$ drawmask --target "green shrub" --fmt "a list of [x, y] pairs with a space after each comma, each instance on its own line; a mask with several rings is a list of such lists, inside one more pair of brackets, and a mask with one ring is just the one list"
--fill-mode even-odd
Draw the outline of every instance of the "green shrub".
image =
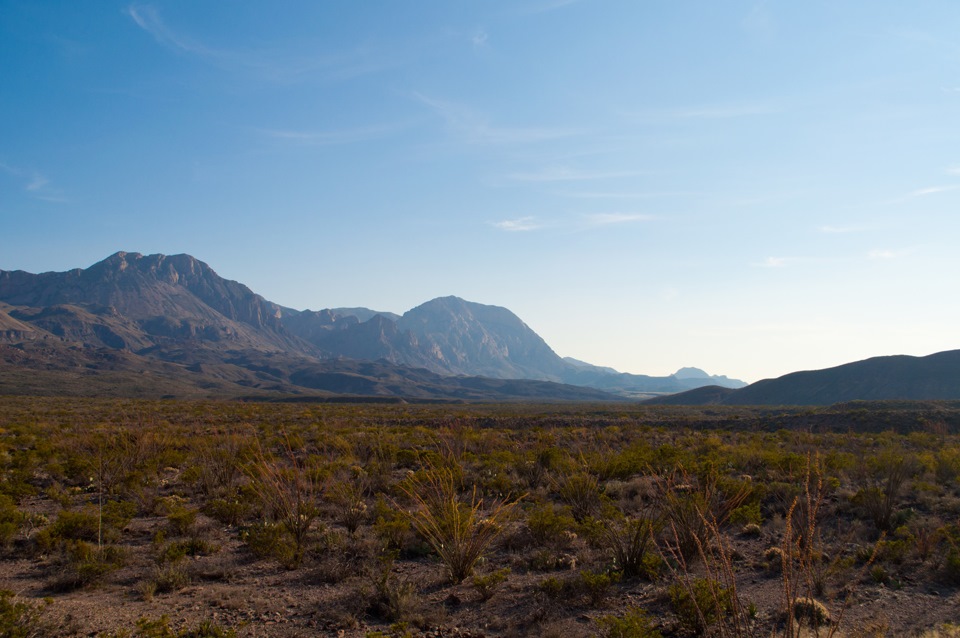
[[191, 579], [185, 568], [181, 565], [176, 563], [161, 565], [156, 567], [153, 576], [152, 581], [156, 593], [166, 593], [178, 591], [189, 584]]
[[61, 544], [60, 571], [54, 580], [50, 583], [50, 587], [57, 591], [70, 591], [84, 587], [99, 584], [105, 576], [119, 569], [125, 564], [126, 556], [123, 548], [110, 545], [98, 547], [84, 541], [67, 540]]
[[168, 616], [164, 615], [154, 621], [143, 617], [136, 622], [136, 630], [132, 636], [124, 631], [107, 634], [105, 638], [236, 638], [236, 631], [232, 629], [225, 629], [209, 621], [202, 621], [198, 626], [177, 631], [170, 627]]
[[669, 589], [669, 595], [672, 607], [682, 626], [699, 635], [707, 634], [713, 626], [729, 618], [734, 610], [733, 592], [716, 581], [698, 578], [693, 580], [674, 583]]
[[546, 595], [549, 599], [557, 600], [569, 594], [573, 588], [573, 584], [571, 580], [567, 578], [562, 579], [554, 576], [549, 576], [541, 581], [537, 588]]
[[644, 611], [636, 606], [626, 610], [622, 616], [608, 615], [600, 617], [596, 622], [600, 628], [600, 638], [662, 638], [662, 634], [654, 627], [652, 622]]
[[831, 620], [829, 612], [823, 604], [813, 598], [801, 597], [793, 601], [793, 612], [796, 619], [802, 622], [806, 622], [815, 627], [828, 624]]
[[241, 536], [247, 547], [257, 558], [272, 558], [284, 563], [292, 558], [294, 554], [294, 548], [287, 539], [283, 529], [278, 523], [261, 522], [252, 525], [245, 529]]
[[379, 540], [386, 551], [403, 551], [406, 547], [411, 529], [410, 519], [402, 512], [389, 506], [382, 496], [378, 496], [373, 512], [374, 522], [372, 526], [374, 534]]
[[729, 521], [731, 524], [740, 525], [754, 524], [760, 526], [763, 522], [763, 518], [761, 514], [760, 505], [759, 501], [754, 501], [740, 506], [734, 509], [730, 514]]
[[579, 583], [581, 589], [588, 599], [591, 606], [595, 607], [601, 605], [609, 595], [614, 585], [619, 582], [622, 575], [618, 572], [597, 573], [585, 570], [580, 572]]
[[503, 568], [484, 575], [474, 575], [471, 581], [474, 588], [478, 593], [483, 601], [489, 600], [502, 583], [505, 582], [511, 571], [509, 568]]
[[10, 546], [14, 538], [19, 531], [25, 519], [24, 514], [18, 510], [12, 498], [4, 495], [0, 494], [0, 548], [6, 548]]
[[178, 536], [183, 536], [189, 534], [195, 523], [198, 512], [196, 509], [179, 506], [172, 509], [167, 515], [167, 526], [171, 534]]
[[955, 585], [960, 585], [960, 550], [956, 547], [951, 547], [948, 551], [944, 561], [943, 570], [945, 580], [950, 584]]
[[49, 635], [49, 628], [41, 621], [41, 609], [26, 602], [19, 602], [12, 591], [0, 589], [0, 635], [4, 638], [38, 638]]
[[202, 508], [205, 514], [225, 525], [236, 526], [246, 519], [252, 513], [252, 507], [249, 502], [237, 496], [223, 498], [213, 498], [206, 502]]
[[381, 563], [379, 571], [373, 576], [373, 586], [368, 599], [367, 612], [375, 617], [388, 622], [405, 622], [415, 619], [421, 606], [421, 601], [414, 584], [391, 574], [390, 569], [393, 561], [388, 560]]
[[100, 537], [100, 521], [98, 516], [95, 512], [85, 511], [74, 511], [62, 510], [58, 515], [56, 520], [39, 534], [37, 539], [39, 544], [45, 549], [53, 549], [60, 540], [75, 540], [93, 542], [97, 542]]
[[89, 507], [81, 511], [61, 510], [53, 523], [39, 532], [35, 540], [40, 550], [49, 551], [55, 549], [62, 542], [66, 540], [86, 541], [92, 543], [112, 543], [119, 540], [121, 530], [129, 524], [136, 510], [136, 506], [129, 502], [110, 501], [104, 504], [102, 511], [102, 519], [99, 509], [95, 507]]
[[533, 509], [529, 514], [526, 522], [534, 541], [539, 545], [545, 545], [564, 546], [569, 543], [571, 537], [570, 533], [576, 526], [576, 522], [570, 514], [570, 507], [557, 507], [551, 502], [546, 502]]

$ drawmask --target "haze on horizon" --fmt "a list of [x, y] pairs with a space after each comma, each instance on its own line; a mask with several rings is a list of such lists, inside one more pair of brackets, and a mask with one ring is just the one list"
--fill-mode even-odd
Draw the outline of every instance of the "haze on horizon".
[[960, 4], [946, 0], [858, 3], [762, 1], [656, 2], [569, 0], [284, 3], [282, 12], [264, 3], [0, 2], [0, 269], [39, 272], [88, 266], [117, 251], [192, 255], [272, 301], [297, 309], [362, 306], [399, 313], [440, 295], [510, 308], [561, 355], [638, 374], [667, 375], [686, 365], [749, 381], [889, 354], [921, 355], [959, 348], [960, 128]]

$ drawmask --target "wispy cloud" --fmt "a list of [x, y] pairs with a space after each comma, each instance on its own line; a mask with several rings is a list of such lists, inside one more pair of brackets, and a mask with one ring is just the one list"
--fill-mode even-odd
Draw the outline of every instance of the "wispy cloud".
[[885, 249], [875, 249], [868, 252], [866, 257], [870, 260], [890, 260], [897, 259], [908, 256], [915, 252], [915, 248], [906, 248], [897, 250]]
[[486, 45], [489, 39], [488, 35], [486, 31], [482, 29], [477, 29], [471, 37], [471, 41], [474, 47], [482, 47]]
[[648, 174], [644, 171], [632, 170], [602, 171], [593, 171], [563, 167], [550, 167], [539, 171], [524, 173], [513, 173], [508, 176], [511, 180], [527, 182], [544, 182], [579, 181], [613, 179]]
[[68, 201], [59, 191], [52, 187], [50, 179], [38, 171], [23, 168], [6, 163], [0, 162], [0, 170], [21, 182], [23, 190], [36, 199], [53, 203], [62, 203]]
[[49, 183], [49, 179], [38, 173], [33, 173], [29, 180], [25, 186], [25, 190], [32, 192], [41, 192]]
[[948, 167], [945, 171], [948, 175], [960, 176], [960, 165], [955, 165]]
[[613, 213], [593, 213], [557, 220], [546, 222], [533, 216], [526, 216], [514, 219], [504, 220], [491, 223], [494, 227], [504, 231], [516, 232], [542, 230], [548, 228], [561, 230], [569, 232], [582, 232], [595, 228], [652, 221], [657, 218], [652, 215], [643, 213], [625, 212], [615, 212]]
[[768, 257], [762, 262], [751, 264], [756, 267], [771, 268], [780, 268], [784, 267], [795, 259], [784, 257]]
[[241, 72], [259, 79], [276, 82], [290, 82], [305, 76], [318, 74], [328, 79], [346, 79], [402, 65], [403, 56], [394, 52], [390, 55], [378, 55], [363, 47], [333, 54], [324, 54], [316, 51], [262, 50], [247, 50], [218, 48], [210, 46], [198, 39], [173, 28], [168, 25], [154, 6], [147, 4], [132, 4], [127, 7], [126, 13], [138, 27], [150, 35], [161, 45], [173, 51], [198, 57], [208, 63], [226, 70]]
[[538, 222], [535, 217], [530, 216], [526, 216], [515, 219], [493, 222], [493, 226], [501, 230], [512, 232], [523, 232], [537, 230], [543, 228], [543, 225]]
[[558, 191], [558, 194], [568, 198], [587, 199], [651, 199], [667, 197], [688, 197], [697, 193], [679, 191], [645, 192], [615, 191]]
[[738, 118], [776, 113], [779, 110], [768, 104], [759, 103], [753, 104], [709, 105], [694, 107], [677, 108], [665, 112], [668, 116], [681, 119], [723, 119]]
[[260, 133], [276, 140], [303, 146], [328, 146], [355, 143], [385, 137], [405, 127], [399, 125], [383, 125], [340, 130], [322, 131], [283, 129], [260, 129]]
[[515, 13], [523, 15], [529, 15], [549, 12], [579, 3], [582, 0], [540, 0], [542, 1], [523, 4], [517, 3], [514, 9]]
[[909, 194], [910, 197], [922, 197], [960, 189], [960, 185], [944, 185], [942, 186], [937, 186], [919, 189], [914, 191]]
[[777, 25], [775, 20], [769, 9], [766, 1], [761, 0], [760, 2], [756, 2], [741, 22], [741, 26], [747, 33], [756, 38], [764, 40], [770, 40], [777, 34]]
[[570, 137], [579, 134], [578, 130], [559, 128], [527, 127], [500, 127], [491, 125], [486, 118], [464, 106], [431, 98], [418, 92], [413, 92], [414, 97], [441, 117], [446, 123], [450, 131], [468, 143], [478, 145], [498, 145], [525, 144], [549, 141]]
[[656, 218], [652, 215], [640, 213], [596, 213], [587, 215], [586, 214], [585, 219], [589, 225], [596, 226], [601, 226], [639, 222], [653, 221]]
[[843, 226], [826, 225], [818, 227], [818, 231], [825, 234], [844, 234], [865, 232], [872, 228], [868, 226]]
[[769, 102], [753, 102], [722, 104], [706, 104], [657, 109], [648, 109], [640, 111], [626, 112], [625, 116], [651, 121], [687, 120], [717, 120], [765, 116], [783, 112], [782, 107]]
[[151, 35], [159, 43], [167, 47], [185, 52], [212, 58], [220, 58], [226, 55], [209, 48], [189, 38], [170, 29], [161, 18], [155, 7], [148, 5], [129, 5], [126, 10], [127, 15], [142, 29]]

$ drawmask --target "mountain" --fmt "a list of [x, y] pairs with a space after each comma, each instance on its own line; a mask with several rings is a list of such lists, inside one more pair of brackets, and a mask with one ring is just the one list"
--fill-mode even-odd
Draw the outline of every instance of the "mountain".
[[619, 372], [611, 368], [596, 366], [572, 359], [567, 358], [568, 367], [560, 377], [566, 383], [600, 389], [622, 395], [646, 399], [652, 394], [669, 394], [680, 393], [690, 389], [711, 385], [718, 385], [727, 388], [740, 388], [746, 386], [744, 382], [722, 376], [710, 375], [696, 368], [682, 368], [679, 373], [665, 377], [656, 377]]
[[[209, 266], [188, 255], [169, 256], [119, 252], [86, 269], [36, 274], [19, 271], [0, 271], [0, 393], [63, 393], [126, 396], [267, 395], [278, 393], [323, 397], [338, 394], [474, 400], [612, 400], [616, 397], [600, 391], [541, 380], [480, 378], [475, 368], [510, 371], [498, 358], [497, 338], [457, 312], [470, 310], [468, 302], [452, 310], [439, 302], [410, 311], [407, 325], [400, 327], [401, 316], [355, 308], [314, 312], [286, 309], [262, 298], [240, 283], [221, 278]], [[443, 327], [451, 326], [447, 340], [415, 335], [420, 326]], [[493, 323], [509, 319], [510, 312], [500, 308], [488, 319]], [[463, 376], [450, 378], [448, 368], [436, 361], [453, 362]], [[476, 313], [486, 318], [488, 307], [477, 306]], [[516, 352], [523, 353], [523, 343], [510, 342]], [[452, 331], [458, 318], [464, 330]], [[510, 353], [499, 352], [509, 362]]]
[[699, 375], [656, 377], [629, 374], [575, 360], [560, 358], [542, 338], [507, 308], [466, 301], [457, 297], [451, 296], [431, 300], [399, 316], [360, 309], [332, 309], [283, 314], [283, 324], [293, 334], [309, 342], [329, 358], [381, 359], [400, 365], [421, 367], [443, 375], [476, 375], [504, 379], [520, 378], [549, 381], [594, 388], [625, 396], [646, 397], [654, 393], [674, 393], [705, 385], [718, 384], [735, 388], [747, 384], [722, 376], [711, 376], [701, 371]]
[[476, 374], [498, 378], [522, 378], [548, 380], [560, 380], [568, 365], [540, 337], [514, 314], [505, 308], [475, 303], [451, 296], [429, 301], [405, 313], [397, 323], [398, 327], [416, 336], [448, 372], [455, 374]]
[[[736, 386], [739, 382], [702, 373], [656, 377], [629, 374], [559, 357], [538, 334], [507, 308], [470, 302], [453, 296], [432, 299], [400, 315], [358, 307], [300, 311], [272, 303], [240, 283], [219, 277], [208, 265], [188, 255], [147, 255], [119, 252], [85, 269], [35, 274], [19, 271], [0, 271], [0, 343], [18, 345], [39, 340], [42, 345], [22, 350], [27, 361], [61, 361], [66, 370], [79, 367], [122, 374], [137, 368], [163, 377], [175, 375], [177, 368], [154, 366], [157, 361], [185, 368], [200, 385], [226, 390], [238, 386], [266, 391], [293, 392], [300, 388], [321, 391], [314, 380], [335, 378], [316, 371], [340, 365], [346, 360], [374, 362], [383, 367], [395, 366], [397, 376], [419, 380], [449, 397], [449, 383], [426, 382], [414, 369], [445, 377], [480, 377], [553, 383], [539, 386], [535, 393], [555, 392], [558, 397], [573, 396], [572, 385], [633, 397], [645, 397], [655, 393], [673, 393], [708, 384]], [[412, 392], [411, 385], [366, 381], [355, 386], [379, 393], [392, 386], [396, 392]], [[484, 393], [507, 391], [505, 384], [486, 384]], [[511, 387], [514, 397], [529, 391]], [[81, 357], [73, 348], [87, 348]]]
[[796, 372], [774, 379], [762, 380], [741, 389], [730, 391], [719, 389], [702, 388], [673, 396], [654, 399], [651, 403], [686, 405], [721, 404], [728, 405], [830, 405], [843, 402], [881, 400], [960, 400], [960, 349], [918, 357], [902, 355], [878, 357], [821, 370]]
[[452, 296], [431, 300], [399, 316], [386, 313], [369, 314], [368, 309], [330, 309], [317, 312], [308, 311], [283, 317], [283, 323], [290, 332], [309, 342], [327, 357], [341, 357], [372, 360], [381, 359], [400, 365], [423, 367], [438, 374], [483, 376], [505, 379], [527, 379], [560, 381], [567, 366], [533, 330], [507, 309], [470, 302]]
[[86, 269], [35, 274], [18, 271], [0, 271], [0, 301], [16, 308], [7, 312], [15, 319], [34, 325], [65, 339], [108, 348], [136, 350], [187, 340], [201, 341], [208, 345], [219, 343], [261, 349], [310, 352], [309, 345], [286, 332], [280, 320], [281, 307], [265, 300], [240, 283], [221, 278], [207, 265], [188, 255], [170, 256], [119, 252]]

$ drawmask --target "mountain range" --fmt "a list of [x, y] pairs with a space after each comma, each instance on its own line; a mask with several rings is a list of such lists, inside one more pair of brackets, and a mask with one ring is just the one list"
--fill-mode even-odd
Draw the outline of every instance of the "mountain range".
[[898, 356], [878, 357], [823, 370], [797, 372], [749, 385], [688, 366], [667, 377], [633, 375], [557, 355], [541, 337], [509, 310], [449, 296], [433, 299], [400, 315], [366, 308], [292, 309], [268, 301], [240, 283], [219, 277], [208, 265], [188, 255], [147, 255], [119, 252], [88, 268], [38, 274], [0, 270], [0, 394], [58, 394], [124, 396], [291, 398], [323, 400], [465, 400], [474, 401], [541, 400], [602, 401], [650, 398], [651, 403], [688, 405], [822, 405], [861, 400], [960, 400], [960, 349], [921, 357]]
[[338, 395], [477, 400], [532, 399], [605, 400], [681, 391], [710, 384], [741, 388], [744, 383], [688, 367], [669, 377], [632, 375], [558, 356], [540, 337], [509, 310], [452, 297], [435, 298], [401, 315], [362, 308], [295, 310], [268, 301], [240, 283], [221, 278], [208, 265], [188, 255], [147, 255], [119, 252], [88, 268], [35, 274], [19, 271], [0, 271], [0, 392], [90, 392], [124, 395], [171, 394], [263, 395], [275, 393], [324, 397]]

